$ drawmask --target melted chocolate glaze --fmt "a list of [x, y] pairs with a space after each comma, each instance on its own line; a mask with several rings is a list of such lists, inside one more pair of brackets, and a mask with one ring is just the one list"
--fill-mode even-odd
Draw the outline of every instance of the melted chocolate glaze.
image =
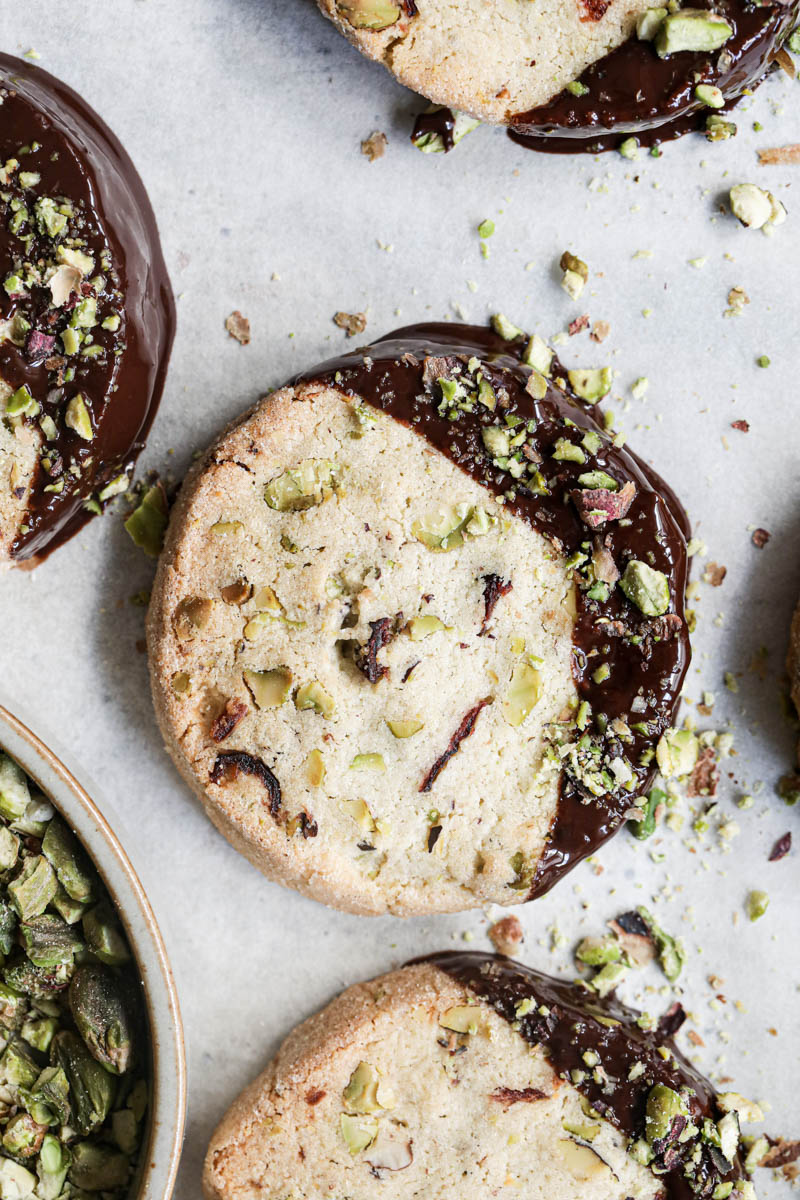
[[[639, 1014], [611, 998], [600, 999], [579, 984], [555, 979], [510, 959], [485, 953], [451, 951], [415, 960], [436, 966], [490, 1004], [507, 1022], [518, 1024], [520, 1035], [532, 1045], [541, 1045], [558, 1075], [570, 1077], [572, 1071], [582, 1071], [584, 1079], [574, 1084], [597, 1111], [631, 1139], [643, 1136], [647, 1095], [653, 1086], [660, 1083], [676, 1091], [688, 1088], [690, 1117], [701, 1127], [703, 1118], [718, 1119], [712, 1085], [685, 1059], [672, 1040], [659, 1031], [647, 1032], [635, 1024]], [[696, 1200], [698, 1195], [709, 1196], [719, 1182], [742, 1178], [738, 1163], [726, 1173], [705, 1146], [694, 1186], [684, 1174], [682, 1161], [658, 1176], [672, 1200]], [[583, 1057], [587, 1051], [595, 1051], [607, 1081], [597, 1082]], [[530, 1013], [518, 1018], [517, 1007], [524, 1000], [533, 1000]], [[630, 1080], [630, 1069], [642, 1063], [645, 1072]], [[665, 1060], [658, 1050], [665, 1045], [671, 1056]]]
[[[797, 1], [759, 6], [740, 0], [692, 0], [692, 7], [711, 9], [727, 18], [735, 33], [720, 51], [711, 54], [684, 52], [660, 59], [651, 42], [632, 37], [587, 68], [578, 80], [589, 90], [579, 97], [565, 89], [543, 106], [510, 117], [508, 134], [515, 142], [530, 149], [558, 153], [586, 152], [595, 153], [617, 147], [623, 137], [635, 135], [642, 146], [651, 146], [703, 128], [711, 110], [697, 101], [693, 91], [699, 82], [718, 86], [725, 96], [727, 109], [735, 106], [745, 89], [756, 87], [772, 65], [777, 50], [797, 22], [800, 6]], [[424, 132], [440, 133], [446, 151], [452, 148], [453, 113], [445, 108], [419, 115], [411, 141]]]
[[[628, 559], [643, 559], [669, 578], [672, 612], [681, 622], [677, 636], [652, 643], [649, 657], [626, 637], [610, 635], [600, 620], [621, 623], [636, 636], [647, 638], [649, 626], [617, 587], [602, 605], [578, 588], [572, 669], [580, 699], [588, 701], [592, 712], [631, 723], [648, 721], [648, 733], [635, 732], [624, 752], [637, 777], [635, 792], [616, 791], [595, 799], [564, 772], [557, 816], [534, 877], [519, 885], [529, 899], [545, 893], [561, 876], [615, 834], [635, 798], [649, 787], [655, 771], [638, 759], [672, 723], [690, 656], [683, 606], [687, 571], [688, 519], [673, 492], [645, 463], [604, 434], [600, 450], [586, 465], [551, 458], [554, 441], [563, 437], [578, 443], [587, 431], [604, 431], [593, 412], [566, 390], [549, 381], [545, 398], [537, 401], [524, 389], [531, 370], [520, 362], [521, 343], [509, 343], [487, 329], [453, 324], [427, 324], [402, 328], [368, 347], [327, 363], [300, 377], [358, 396], [411, 428], [499, 498], [514, 489], [504, 507], [554, 542], [568, 556], [592, 543], [593, 532], [581, 520], [569, 496], [580, 474], [590, 468], [606, 471], [621, 484], [633, 480], [637, 492], [625, 522], [611, 521], [597, 531], [622, 572]], [[497, 416], [484, 409], [451, 420], [439, 414], [439, 398], [424, 384], [425, 358], [431, 357], [480, 358], [482, 372], [495, 389], [506, 389], [511, 405], [505, 411], [537, 423], [528, 443], [542, 456], [540, 470], [550, 490], [548, 495], [536, 495], [491, 462], [484, 448], [481, 433]], [[592, 676], [600, 660], [610, 663], [611, 678], [598, 684]]]
[[[125, 150], [105, 124], [73, 90], [38, 67], [0, 53], [0, 165], [36, 141], [41, 147], [20, 157], [21, 169], [41, 175], [41, 181], [24, 193], [12, 180], [12, 200], [30, 205], [43, 196], [69, 200], [75, 209], [83, 250], [95, 259], [95, 273], [105, 277], [105, 285], [97, 294], [98, 312], [117, 311], [121, 318], [119, 331], [104, 330], [99, 323], [92, 331], [94, 345], [103, 347], [103, 355], [89, 359], [78, 354], [65, 361], [76, 368], [74, 379], [54, 388], [53, 372], [45, 362], [10, 341], [0, 342], [0, 377], [14, 389], [27, 385], [42, 412], [54, 418], [59, 436], [46, 444], [49, 458], [62, 464], [66, 485], [60, 494], [43, 490], [55, 477], [38, 467], [24, 521], [27, 531], [19, 531], [11, 549], [14, 560], [32, 565], [74, 534], [92, 515], [83, 505], [112, 479], [131, 468], [144, 443], [161, 397], [175, 326], [175, 308], [155, 220], [144, 186]], [[0, 272], [4, 279], [19, 258], [35, 262], [43, 243], [32, 221], [23, 230], [35, 233], [31, 251], [10, 231], [10, 212], [0, 225]], [[82, 392], [94, 427], [94, 439], [85, 442], [63, 422], [63, 410], [75, 394]], [[34, 328], [58, 336], [64, 316], [48, 310], [48, 289], [41, 286], [32, 300], [38, 311]], [[0, 323], [21, 310], [20, 301], [0, 288]], [[80, 468], [77, 478], [68, 471], [72, 462]]]

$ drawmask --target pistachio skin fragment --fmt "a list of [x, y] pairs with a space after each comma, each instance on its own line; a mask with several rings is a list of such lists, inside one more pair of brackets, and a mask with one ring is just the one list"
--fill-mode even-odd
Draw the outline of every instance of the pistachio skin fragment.
[[669, 581], [665, 575], [639, 560], [631, 559], [628, 564], [619, 582], [619, 586], [630, 601], [635, 604], [644, 615], [654, 617], [663, 615], [668, 611], [670, 603]]
[[98, 964], [89, 964], [79, 968], [71, 982], [69, 992], [70, 1008], [78, 1030], [93, 1058], [116, 1076], [123, 1074], [131, 1067], [133, 1056], [133, 1035], [122, 988], [118, 976], [108, 967]]
[[336, 8], [353, 28], [378, 32], [390, 27], [399, 20], [401, 13], [400, 7], [391, 0], [336, 0]]

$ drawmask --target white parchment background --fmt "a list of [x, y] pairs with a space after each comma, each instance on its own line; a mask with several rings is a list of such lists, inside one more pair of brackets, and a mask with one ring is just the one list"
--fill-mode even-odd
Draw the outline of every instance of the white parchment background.
[[[663, 833], [660, 864], [625, 832], [601, 853], [602, 876], [584, 864], [546, 899], [518, 912], [526, 930], [525, 960], [545, 969], [566, 968], [574, 939], [634, 904], [648, 902], [669, 930], [684, 936], [690, 957], [678, 991], [705, 1043], [695, 1057], [715, 1077], [732, 1076], [738, 1090], [772, 1105], [768, 1129], [800, 1137], [797, 1062], [800, 1049], [797, 856], [768, 865], [769, 849], [800, 817], [775, 797], [774, 782], [791, 764], [793, 731], [781, 711], [779, 694], [790, 610], [800, 587], [798, 287], [800, 208], [794, 201], [800, 167], [760, 167], [755, 148], [798, 140], [797, 84], [776, 76], [738, 110], [739, 137], [716, 146], [697, 136], [666, 147], [662, 158], [544, 157], [517, 148], [499, 131], [481, 128], [448, 157], [421, 156], [407, 141], [416, 99], [350, 48], [307, 0], [5, 0], [0, 9], [0, 47], [15, 54], [37, 49], [43, 65], [80, 91], [120, 135], [142, 173], [156, 209], [179, 308], [179, 331], [164, 400], [141, 465], [179, 477], [194, 450], [269, 387], [343, 346], [344, 335], [330, 323], [335, 310], [368, 311], [368, 334], [378, 335], [403, 322], [462, 316], [480, 322], [497, 309], [548, 337], [582, 312], [611, 323], [611, 335], [600, 347], [581, 334], [560, 350], [568, 365], [613, 365], [618, 372], [612, 406], [632, 444], [675, 486], [714, 559], [729, 569], [721, 588], [700, 585], [698, 630], [687, 696], [715, 691], [714, 729], [729, 721], [737, 742], [721, 786], [721, 811], [742, 829], [725, 855], [716, 836]], [[163, 753], [151, 709], [141, 640], [144, 614], [128, 598], [150, 584], [151, 564], [130, 543], [117, 516], [106, 516], [32, 573], [5, 574], [0, 591], [0, 688], [85, 767], [144, 880], [171, 951], [185, 1018], [190, 1072], [189, 1121], [177, 1196], [196, 1200], [203, 1152], [215, 1122], [293, 1024], [349, 983], [472, 934], [475, 947], [486, 948], [484, 914], [400, 922], [337, 915], [265, 882], [210, 827]], [[741, 227], [719, 208], [728, 186], [744, 179], [770, 186], [785, 202], [790, 218], [771, 240]], [[591, 283], [578, 306], [559, 289], [556, 262], [567, 247], [590, 263]], [[654, 1010], [671, 1002], [655, 971], [625, 993]], [[223, 320], [236, 307], [252, 320], [253, 341], [244, 349], [226, 336]], [[376, 128], [389, 135], [388, 154], [373, 165], [359, 154], [359, 142]], [[770, 892], [770, 910], [755, 926], [744, 917], [743, 900], [753, 887]], [[723, 319], [727, 291], [742, 285], [752, 299], [742, 317]], [[475, 227], [487, 216], [497, 222], [489, 260], [482, 259]], [[642, 374], [651, 380], [646, 401], [630, 399], [629, 385]], [[736, 798], [761, 786], [754, 808], [739, 813]], [[773, 534], [763, 551], [750, 544], [755, 524]], [[760, 1192], [777, 1197], [789, 1188], [762, 1178]], [[725, 692], [723, 672], [738, 673], [739, 694]], [[763, 679], [750, 665], [765, 647]], [[751, 423], [748, 435], [730, 429], [739, 417]]]

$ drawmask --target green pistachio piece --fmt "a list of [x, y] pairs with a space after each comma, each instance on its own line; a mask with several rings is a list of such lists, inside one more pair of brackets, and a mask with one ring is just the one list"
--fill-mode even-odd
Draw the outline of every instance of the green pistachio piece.
[[401, 15], [401, 8], [392, 0], [336, 0], [337, 10], [353, 28], [375, 31], [381, 31], [395, 24]]
[[124, 1187], [128, 1180], [130, 1172], [130, 1162], [127, 1156], [112, 1147], [96, 1142], [79, 1142], [72, 1148], [72, 1162], [68, 1172], [69, 1181], [77, 1188], [90, 1192], [110, 1192]]
[[511, 322], [503, 313], [491, 315], [491, 325], [493, 329], [498, 336], [507, 341], [512, 341], [525, 336], [522, 330]]
[[563, 437], [559, 437], [554, 444], [555, 448], [552, 454], [552, 458], [558, 461], [570, 461], [582, 464], [586, 462], [586, 455], [580, 446], [572, 442], [567, 438]]
[[130, 961], [130, 951], [124, 935], [109, 904], [103, 900], [84, 914], [81, 922], [88, 949], [102, 962], [112, 966], [120, 966]]
[[25, 1021], [20, 1030], [20, 1036], [33, 1048], [43, 1053], [47, 1052], [54, 1036], [59, 1028], [59, 1021], [52, 1017], [35, 1017]]
[[724, 96], [720, 88], [712, 85], [705, 84], [701, 84], [695, 87], [695, 97], [701, 104], [714, 109], [724, 108], [725, 100]]
[[593, 1141], [601, 1131], [601, 1126], [599, 1123], [575, 1121], [568, 1118], [562, 1118], [562, 1128], [568, 1133], [589, 1142]]
[[560, 265], [562, 272], [561, 286], [573, 300], [578, 300], [588, 280], [588, 267], [585, 262], [566, 250], [561, 256]]
[[529, 663], [521, 662], [514, 667], [510, 683], [501, 705], [502, 714], [507, 723], [513, 727], [519, 727], [539, 701], [542, 694], [542, 685], [541, 672]]
[[533, 334], [528, 341], [522, 356], [523, 363], [533, 368], [546, 377], [550, 376], [554, 354], [545, 341], [537, 334]]
[[23, 816], [30, 801], [30, 792], [26, 775], [16, 763], [4, 753], [0, 752], [0, 815], [7, 820], [13, 821]]
[[590, 986], [602, 998], [610, 994], [628, 973], [629, 969], [626, 965], [620, 962], [613, 962], [605, 965], [590, 981]]
[[362, 1060], [353, 1072], [343, 1092], [345, 1106], [351, 1114], [368, 1114], [386, 1109], [392, 1106], [382, 1093], [380, 1073], [372, 1066]]
[[292, 673], [287, 667], [279, 667], [263, 671], [243, 670], [243, 677], [246, 684], [253, 697], [254, 703], [259, 710], [278, 707], [285, 703], [290, 693], [292, 681]]
[[69, 1120], [70, 1112], [69, 1082], [63, 1069], [59, 1066], [51, 1066], [44, 1069], [39, 1075], [31, 1091], [32, 1098], [37, 1102], [50, 1110], [61, 1124], [65, 1123]]
[[168, 521], [168, 510], [163, 489], [155, 484], [144, 493], [137, 507], [124, 523], [125, 528], [135, 544], [150, 557], [157, 558], [161, 551]]
[[42, 851], [54, 869], [59, 882], [71, 899], [83, 904], [90, 902], [94, 897], [95, 876], [86, 856], [74, 835], [59, 816], [54, 816], [49, 823], [42, 842]]
[[414, 642], [420, 641], [434, 633], [445, 630], [447, 628], [439, 618], [433, 615], [422, 615], [417, 617], [412, 618], [408, 625], [410, 639]]
[[59, 993], [68, 982], [73, 970], [69, 964], [61, 964], [54, 968], [42, 968], [35, 966], [21, 950], [18, 954], [14, 954], [2, 972], [5, 983], [14, 990], [29, 995], [38, 1001], [46, 1000]]
[[[453, 117], [453, 126], [451, 134], [453, 145], [457, 145], [463, 137], [478, 127], [481, 122], [465, 113], [455, 110], [451, 110]], [[413, 139], [414, 145], [424, 153], [442, 153], [446, 151], [444, 139], [440, 133], [432, 131], [426, 131]], [[433, 113], [441, 110], [442, 106], [433, 105], [426, 109], [426, 113]]]
[[6, 825], [0, 825], [0, 871], [8, 871], [14, 867], [18, 859], [20, 843], [19, 839]]
[[34, 416], [38, 414], [40, 407], [33, 397], [27, 385], [23, 385], [6, 400], [6, 413], [9, 417], [18, 416]]
[[325, 764], [321, 750], [315, 749], [310, 751], [306, 758], [306, 776], [310, 785], [314, 787], [320, 787], [325, 777]]
[[298, 710], [304, 710], [311, 709], [320, 714], [326, 719], [332, 719], [335, 712], [335, 703], [332, 697], [318, 681], [314, 680], [299, 687], [295, 697], [295, 705]]
[[363, 753], [355, 756], [350, 764], [350, 770], [372, 770], [382, 772], [386, 772], [386, 766], [382, 755], [378, 753]]
[[766, 913], [769, 903], [769, 896], [764, 890], [754, 890], [748, 893], [746, 904], [746, 910], [749, 920], [753, 922], [759, 919]]
[[601, 368], [584, 368], [567, 371], [568, 380], [575, 394], [589, 404], [594, 404], [605, 396], [610, 391], [612, 384], [612, 373], [609, 367]]
[[56, 875], [47, 859], [42, 856], [32, 856], [26, 859], [18, 876], [8, 886], [8, 894], [14, 908], [24, 922], [43, 913], [55, 896], [58, 885]]
[[38, 198], [34, 206], [34, 210], [37, 222], [42, 232], [53, 239], [60, 237], [66, 229], [67, 223], [67, 216], [59, 211], [57, 204], [51, 197], [43, 196]]
[[27, 1112], [19, 1112], [9, 1120], [3, 1132], [2, 1141], [3, 1149], [10, 1155], [24, 1160], [34, 1157], [38, 1152], [46, 1131], [46, 1126], [38, 1125]]
[[511, 431], [501, 426], [485, 426], [481, 431], [482, 440], [487, 453], [494, 458], [507, 457], [510, 452]]
[[598, 967], [617, 962], [622, 958], [622, 951], [618, 940], [610, 934], [602, 937], [586, 937], [580, 943], [575, 952], [577, 958], [588, 965]]
[[61, 333], [61, 340], [64, 354], [68, 356], [73, 356], [78, 352], [81, 342], [81, 335], [75, 328], [67, 327]]
[[764, 1120], [764, 1113], [760, 1105], [735, 1092], [725, 1092], [717, 1096], [717, 1109], [724, 1114], [735, 1112], [742, 1123], [757, 1123]]
[[653, 41], [668, 14], [667, 8], [654, 7], [638, 15], [636, 22], [637, 39]]
[[268, 506], [272, 509], [283, 512], [292, 511], [301, 511], [321, 504], [335, 493], [340, 485], [340, 469], [333, 461], [308, 459], [300, 462], [297, 467], [289, 469], [271, 480], [265, 487], [265, 499]]
[[69, 1082], [72, 1103], [74, 1124], [81, 1133], [88, 1134], [103, 1125], [111, 1110], [116, 1092], [115, 1078], [93, 1058], [79, 1036], [66, 1030], [56, 1035], [51, 1046], [51, 1063], [62, 1068]]
[[466, 1034], [475, 1035], [483, 1025], [482, 1011], [480, 1005], [464, 1005], [450, 1008], [439, 1017], [439, 1026], [455, 1032]]
[[640, 800], [638, 807], [644, 809], [644, 816], [638, 820], [630, 820], [627, 825], [634, 836], [641, 840], [645, 840], [654, 834], [656, 829], [656, 812], [658, 808], [666, 803], [667, 797], [665, 792], [657, 788], [652, 788], [643, 805]]
[[69, 995], [70, 1008], [78, 1030], [93, 1058], [114, 1074], [123, 1075], [131, 1066], [133, 1035], [124, 995], [119, 976], [108, 967], [96, 963], [78, 968], [70, 984]]
[[375, 1139], [378, 1132], [378, 1122], [373, 1118], [366, 1116], [358, 1116], [342, 1113], [340, 1117], [340, 1130], [343, 1138], [350, 1152], [354, 1156], [368, 1148]]
[[575, 97], [581, 97], [587, 95], [590, 89], [587, 85], [578, 80], [572, 80], [565, 85], [565, 90]]
[[356, 823], [362, 833], [373, 833], [376, 829], [376, 825], [368, 806], [364, 800], [359, 798], [351, 800], [341, 800], [340, 805], [345, 814]]
[[706, 130], [705, 135], [707, 140], [711, 142], [723, 141], [729, 139], [737, 134], [737, 124], [726, 120], [719, 113], [711, 113], [706, 119]]
[[637, 912], [644, 922], [652, 939], [663, 971], [670, 982], [674, 982], [680, 976], [686, 957], [685, 953], [679, 941], [667, 934], [656, 922], [654, 918], [647, 908], [639, 905]]
[[587, 471], [578, 476], [578, 483], [583, 487], [591, 489], [596, 489], [600, 488], [615, 492], [620, 489], [617, 481], [607, 473], [601, 470]]
[[69, 965], [73, 963], [75, 954], [83, 949], [83, 943], [76, 935], [71, 927], [59, 917], [50, 913], [43, 914], [21, 923], [19, 928], [23, 946], [31, 962], [37, 967], [52, 968], [64, 964]]
[[674, 53], [681, 52], [699, 52], [710, 53], [721, 48], [733, 34], [733, 28], [721, 15], [702, 9], [685, 8], [668, 14], [662, 22], [655, 39], [656, 52], [660, 58], [665, 58]]
[[699, 750], [699, 743], [695, 734], [688, 730], [669, 729], [665, 732], [660, 739], [656, 749], [656, 759], [662, 775], [666, 778], [681, 778], [691, 773], [697, 761]]
[[644, 615], [652, 617], [662, 615], [668, 611], [670, 603], [669, 581], [666, 575], [641, 561], [633, 559], [629, 561], [618, 584], [628, 599], [637, 606]]
[[646, 1105], [645, 1134], [647, 1142], [651, 1144], [664, 1138], [669, 1134], [673, 1121], [677, 1116], [686, 1115], [685, 1105], [681, 1097], [677, 1092], [663, 1084], [656, 1084], [648, 1094]]
[[134, 1113], [129, 1109], [117, 1110], [112, 1115], [112, 1135], [118, 1147], [124, 1154], [133, 1155], [138, 1145], [138, 1134], [137, 1123]]
[[465, 503], [461, 503], [441, 508], [413, 523], [411, 529], [413, 536], [429, 549], [438, 552], [445, 552], [460, 547], [464, 541], [464, 535], [479, 536], [488, 531], [493, 521], [484, 510]]
[[398, 739], [406, 739], [412, 737], [424, 728], [424, 723], [418, 720], [411, 719], [407, 720], [391, 720], [387, 719], [386, 723], [393, 736]]
[[75, 432], [82, 440], [91, 441], [95, 437], [89, 413], [82, 393], [77, 393], [67, 404], [64, 417], [65, 424]]
[[49, 1133], [44, 1136], [37, 1163], [37, 1172], [39, 1179], [37, 1194], [42, 1200], [56, 1200], [61, 1195], [72, 1158], [70, 1151], [57, 1137]]

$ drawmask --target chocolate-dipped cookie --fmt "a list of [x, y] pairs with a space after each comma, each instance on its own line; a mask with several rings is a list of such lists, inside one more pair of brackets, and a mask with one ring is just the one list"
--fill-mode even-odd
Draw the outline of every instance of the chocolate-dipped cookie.
[[740, 1123], [762, 1114], [735, 1092], [719, 1095], [676, 1049], [667, 1029], [612, 1000], [600, 1000], [582, 985], [558, 981], [511, 960], [475, 953], [436, 955], [344, 992], [320, 1013], [305, 1021], [287, 1038], [266, 1070], [235, 1102], [212, 1137], [205, 1164], [204, 1189], [207, 1200], [273, 1200], [290, 1195], [298, 1200], [321, 1196], [416, 1198], [523, 1196], [531, 1200], [712, 1200], [755, 1200], [739, 1154]]
[[656, 743], [672, 719], [690, 655], [683, 606], [687, 562], [685, 513], [669, 488], [604, 428], [589, 400], [609, 385], [603, 372], [561, 372], [540, 339], [508, 341], [482, 328], [425, 324], [399, 331], [365, 349], [319, 367], [261, 402], [219, 441], [191, 473], [173, 511], [149, 612], [148, 640], [155, 705], [168, 750], [220, 830], [268, 876], [327, 903], [361, 913], [455, 911], [492, 901], [506, 906], [540, 894], [617, 830], [649, 787]]
[[418, 127], [414, 140], [430, 146], [430, 134], [438, 134], [437, 147], [448, 149], [453, 137], [453, 109], [488, 123], [507, 125], [514, 138], [536, 149], [590, 151], [616, 146], [632, 135], [648, 145], [693, 129], [708, 128], [710, 137], [730, 136], [718, 112], [760, 81], [798, 18], [798, 0], [757, 5], [744, 0], [700, 0], [697, 5], [680, 9], [654, 6], [649, 0], [536, 0], [473, 0], [455, 5], [449, 0], [317, 0], [321, 9], [366, 56], [381, 62], [404, 84], [445, 108]]
[[174, 332], [175, 308], [153, 213], [143, 185], [127, 153], [104, 123], [74, 91], [35, 65], [0, 54], [0, 460], [0, 561], [32, 565], [69, 537], [114, 495], [126, 490], [133, 462], [142, 448], [161, 395]]

